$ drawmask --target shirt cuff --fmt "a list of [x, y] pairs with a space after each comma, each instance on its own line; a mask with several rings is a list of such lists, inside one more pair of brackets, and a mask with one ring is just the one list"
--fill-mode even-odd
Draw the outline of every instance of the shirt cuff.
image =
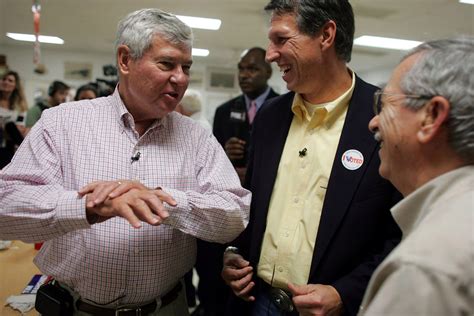
[[184, 214], [183, 209], [184, 211], [188, 204], [186, 193], [181, 191], [164, 187], [163, 186], [162, 190], [173, 197], [177, 204], [176, 206], [171, 206], [165, 202], [163, 203], [165, 206], [169, 214], [169, 216], [163, 223], [171, 226], [176, 228], [180, 228], [179, 222], [182, 221], [182, 215]]
[[62, 228], [64, 232], [69, 232], [74, 231], [78, 229], [83, 229], [90, 228], [90, 224], [88, 222], [86, 217], [85, 204], [86, 199], [82, 197], [75, 191], [67, 191], [59, 197], [57, 205], [57, 210], [56, 214], [58, 222]]

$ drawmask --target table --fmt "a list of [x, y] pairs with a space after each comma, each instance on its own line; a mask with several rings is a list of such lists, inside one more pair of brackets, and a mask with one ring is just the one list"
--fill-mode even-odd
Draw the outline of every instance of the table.
[[[18, 316], [22, 314], [18, 311], [13, 309], [8, 306], [4, 306], [6, 299], [11, 295], [19, 295], [28, 283], [34, 274], [41, 274], [32, 261], [38, 251], [34, 249], [34, 244], [27, 244], [20, 241], [14, 241], [8, 249], [0, 250], [0, 316]], [[35, 316], [39, 315], [35, 308], [26, 314], [28, 316]]]

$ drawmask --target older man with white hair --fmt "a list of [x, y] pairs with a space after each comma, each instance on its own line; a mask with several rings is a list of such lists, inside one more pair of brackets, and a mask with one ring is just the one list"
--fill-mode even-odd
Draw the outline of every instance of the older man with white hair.
[[362, 304], [360, 315], [474, 315], [474, 126], [474, 37], [465, 37], [457, 39], [441, 40], [424, 43], [409, 53], [395, 69], [385, 89], [376, 93], [374, 109], [376, 114], [369, 125], [380, 145], [380, 174], [391, 181], [405, 198], [392, 209], [392, 213], [403, 232], [403, 240], [375, 271]]
[[176, 108], [176, 111], [180, 113], [185, 116], [187, 116], [196, 121], [203, 127], [208, 130], [211, 130], [211, 125], [203, 115], [202, 111], [203, 105], [202, 96], [200, 92], [196, 90], [192, 89], [187, 89], [181, 101]]
[[188, 311], [180, 280], [192, 267], [196, 257], [196, 238], [224, 244], [235, 238], [246, 227], [251, 193], [241, 187], [238, 176], [222, 148], [210, 131], [174, 112], [188, 86], [192, 56], [192, 30], [174, 15], [153, 8], [133, 11], [119, 23], [116, 42], [116, 58], [119, 74], [119, 82], [112, 96], [74, 102], [45, 110], [17, 152], [11, 164], [0, 172], [0, 238], [19, 239], [29, 242], [46, 241], [34, 261], [43, 273], [54, 277], [55, 282], [37, 296], [37, 310], [44, 315], [101, 315], [125, 315], [184, 316]]

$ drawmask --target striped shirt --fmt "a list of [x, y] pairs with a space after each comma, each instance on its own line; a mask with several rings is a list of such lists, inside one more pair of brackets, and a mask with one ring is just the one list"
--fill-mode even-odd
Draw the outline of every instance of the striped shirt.
[[[241, 187], [238, 177], [220, 145], [211, 133], [192, 120], [174, 112], [157, 121], [141, 136], [135, 131], [133, 118], [126, 108], [116, 90], [112, 96], [70, 103], [44, 111], [41, 118], [23, 142], [11, 163], [0, 172], [0, 239], [20, 239], [27, 242], [47, 241], [35, 259], [40, 270], [73, 288], [84, 299], [111, 307], [121, 305], [147, 302], [169, 291], [194, 264], [196, 251], [195, 238], [222, 243], [232, 241], [247, 225], [251, 193]], [[118, 179], [137, 180], [151, 188], [160, 186], [178, 202], [176, 207], [166, 207], [170, 215], [161, 226], [144, 225], [139, 229], [134, 229], [125, 219], [116, 217], [92, 226], [86, 221], [85, 198], [78, 197], [77, 190], [92, 181], [101, 180], [113, 181]], [[139, 152], [141, 157], [135, 161], [130, 159]]]

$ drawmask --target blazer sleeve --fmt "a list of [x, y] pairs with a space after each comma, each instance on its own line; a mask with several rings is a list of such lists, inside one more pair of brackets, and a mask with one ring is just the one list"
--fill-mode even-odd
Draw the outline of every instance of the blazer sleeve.
[[[401, 238], [401, 234], [400, 230], [392, 218], [387, 218], [386, 222], [381, 224], [385, 229], [385, 234], [379, 236], [379, 242], [374, 245], [372, 253], [366, 256], [357, 267], [349, 273], [331, 284], [338, 292], [341, 297], [345, 310], [345, 315], [357, 315], [362, 300], [369, 281], [374, 271], [385, 258], [398, 244]], [[393, 201], [398, 201], [400, 198], [399, 192], [394, 191], [392, 197]]]

